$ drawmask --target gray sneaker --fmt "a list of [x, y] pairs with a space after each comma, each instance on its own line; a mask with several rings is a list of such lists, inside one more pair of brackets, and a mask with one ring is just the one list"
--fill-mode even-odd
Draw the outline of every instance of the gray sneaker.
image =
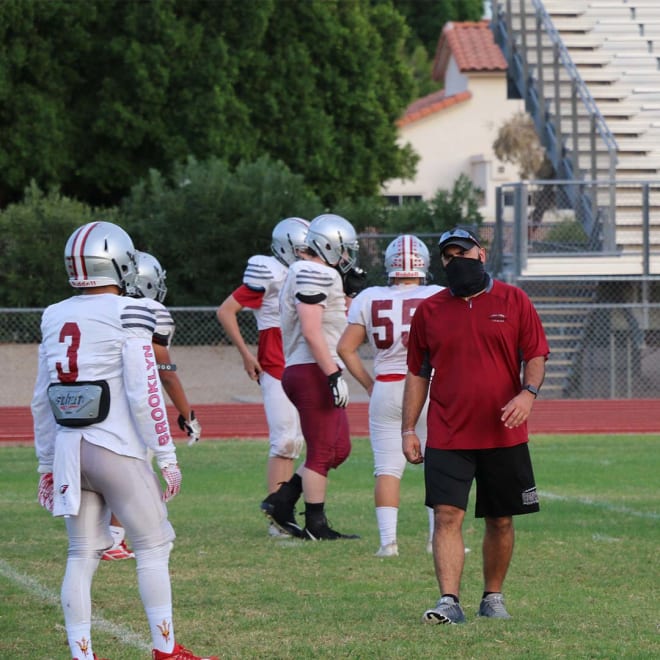
[[457, 624], [465, 622], [465, 615], [459, 603], [457, 603], [450, 597], [445, 596], [438, 601], [435, 608], [425, 611], [422, 620], [424, 623], [433, 624]]
[[508, 619], [512, 618], [507, 611], [504, 604], [504, 599], [502, 593], [491, 593], [482, 600], [479, 607], [478, 616], [491, 618]]

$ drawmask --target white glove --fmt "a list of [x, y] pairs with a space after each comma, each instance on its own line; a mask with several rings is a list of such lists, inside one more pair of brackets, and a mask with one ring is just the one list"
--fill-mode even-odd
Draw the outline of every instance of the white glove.
[[53, 499], [54, 493], [53, 473], [46, 473], [41, 475], [38, 488], [38, 501], [40, 505], [52, 514], [54, 505]]
[[344, 408], [348, 405], [349, 399], [349, 392], [348, 385], [341, 375], [343, 370], [339, 369], [328, 377], [328, 381], [332, 394], [335, 407]]
[[180, 492], [182, 477], [178, 464], [171, 464], [173, 465], [168, 465], [161, 468], [161, 472], [167, 486], [163, 494], [163, 501], [167, 502], [170, 500]]
[[193, 410], [190, 411], [190, 419], [186, 420], [184, 416], [180, 414], [177, 421], [181, 430], [186, 432], [189, 437], [188, 446], [191, 446], [200, 440], [202, 428], [200, 423], [196, 418]]

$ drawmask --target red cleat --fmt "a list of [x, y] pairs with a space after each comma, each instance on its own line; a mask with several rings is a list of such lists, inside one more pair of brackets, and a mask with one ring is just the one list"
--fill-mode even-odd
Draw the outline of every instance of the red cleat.
[[154, 649], [152, 652], [152, 660], [219, 660], [218, 656], [198, 656], [194, 654], [189, 650], [177, 643], [174, 647], [171, 653], [164, 652]]
[[105, 551], [101, 557], [101, 559], [107, 561], [114, 560], [135, 559], [135, 554], [128, 547], [125, 541], [123, 541], [118, 545], [113, 547]]

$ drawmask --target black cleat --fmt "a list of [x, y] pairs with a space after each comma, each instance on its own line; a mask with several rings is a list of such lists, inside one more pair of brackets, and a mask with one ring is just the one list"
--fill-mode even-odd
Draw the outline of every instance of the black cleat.
[[285, 533], [297, 538], [304, 538], [303, 529], [296, 523], [294, 505], [286, 501], [280, 496], [279, 491], [271, 494], [261, 502], [260, 507], [263, 512], [273, 523], [276, 527]]
[[343, 534], [331, 528], [324, 515], [321, 520], [315, 521], [315, 524], [307, 524], [303, 531], [304, 538], [307, 540], [319, 541], [320, 540], [354, 539], [359, 539], [360, 535], [350, 534]]

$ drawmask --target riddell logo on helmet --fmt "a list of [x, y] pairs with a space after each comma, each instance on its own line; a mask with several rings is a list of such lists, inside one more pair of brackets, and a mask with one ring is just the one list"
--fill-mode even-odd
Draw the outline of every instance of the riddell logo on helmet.
[[90, 280], [70, 279], [70, 283], [73, 287], [80, 288], [85, 288], [96, 287], [100, 285], [94, 280]]

